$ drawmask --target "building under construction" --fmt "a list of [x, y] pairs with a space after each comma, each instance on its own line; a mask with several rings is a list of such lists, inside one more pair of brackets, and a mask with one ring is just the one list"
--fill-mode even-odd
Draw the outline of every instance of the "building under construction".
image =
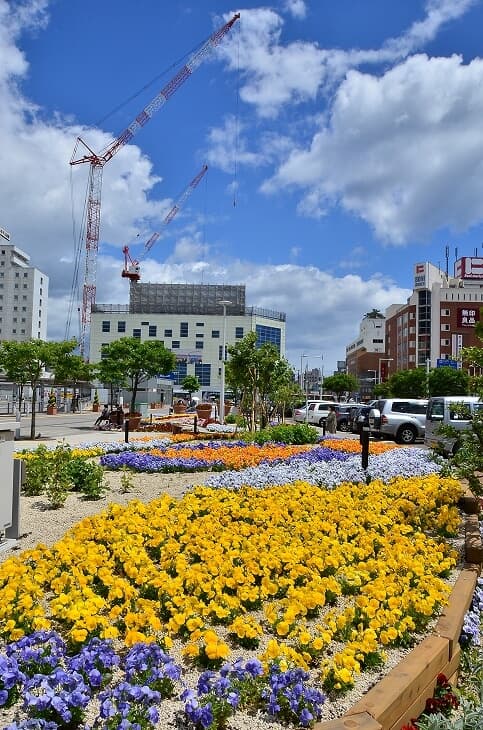
[[176, 355], [177, 363], [176, 371], [170, 376], [174, 383], [180, 383], [187, 374], [197, 375], [204, 390], [219, 392], [221, 385], [221, 365], [224, 340], [226, 352], [229, 345], [234, 345], [249, 332], [256, 332], [258, 345], [268, 342], [276, 346], [281, 356], [285, 356], [285, 313], [246, 305], [245, 285], [183, 284], [166, 284], [133, 282], [130, 286], [130, 300], [128, 305], [104, 304], [93, 304], [90, 333], [90, 362], [100, 362], [102, 346], [122, 337], [134, 337], [143, 340], [159, 340]]

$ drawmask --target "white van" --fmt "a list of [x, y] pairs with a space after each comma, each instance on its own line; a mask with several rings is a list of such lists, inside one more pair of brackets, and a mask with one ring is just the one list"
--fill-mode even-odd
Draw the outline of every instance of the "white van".
[[439, 427], [443, 425], [449, 425], [459, 431], [469, 429], [471, 425], [471, 420], [475, 412], [483, 412], [483, 404], [477, 396], [434, 396], [429, 399], [426, 415], [425, 426], [425, 444], [429, 447], [448, 455], [453, 454], [456, 441], [455, 439], [438, 433]]

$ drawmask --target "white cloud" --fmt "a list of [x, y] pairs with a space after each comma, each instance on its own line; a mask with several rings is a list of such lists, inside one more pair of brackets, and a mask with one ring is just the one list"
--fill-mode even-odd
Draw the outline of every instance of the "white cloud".
[[206, 153], [207, 164], [215, 166], [227, 173], [233, 173], [237, 165], [244, 165], [252, 167], [256, 167], [264, 163], [265, 159], [261, 153], [251, 152], [247, 150], [247, 141], [244, 135], [245, 124], [231, 114], [225, 118], [223, 127], [212, 128], [209, 132], [207, 141], [209, 148]]
[[305, 19], [307, 12], [306, 4], [304, 0], [285, 0], [284, 6], [285, 10], [289, 13], [295, 18], [300, 19]]
[[[478, 0], [427, 0], [424, 18], [415, 22], [398, 37], [389, 39], [378, 49], [322, 49], [316, 43], [300, 41], [284, 44], [282, 37], [284, 22], [280, 15], [268, 8], [243, 9], [238, 30], [240, 35], [226, 38], [218, 51], [219, 55], [227, 60], [230, 68], [240, 73], [244, 81], [240, 90], [240, 98], [245, 102], [254, 106], [261, 117], [276, 117], [287, 105], [316, 100], [320, 92], [329, 93], [346, 75], [348, 71], [369, 64], [376, 65], [397, 63], [433, 40], [444, 26], [465, 14]], [[294, 8], [299, 5], [296, 1], [286, 4]]]
[[461, 231], [483, 218], [483, 147], [481, 143], [481, 120], [483, 112], [483, 60], [477, 58], [465, 66], [460, 57], [433, 58], [418, 54], [379, 77], [352, 71], [338, 90], [334, 101], [330, 122], [315, 135], [309, 148], [294, 151], [272, 179], [266, 182], [263, 188], [267, 193], [286, 186], [297, 186], [307, 191], [301, 206], [302, 212], [317, 215], [324, 214], [328, 206], [338, 200], [344, 208], [367, 221], [379, 237], [393, 243], [403, 243], [411, 237], [422, 237], [438, 228], [447, 226]]

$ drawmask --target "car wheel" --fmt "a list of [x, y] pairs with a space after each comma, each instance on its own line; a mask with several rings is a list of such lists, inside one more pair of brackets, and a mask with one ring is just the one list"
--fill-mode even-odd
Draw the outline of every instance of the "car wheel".
[[319, 427], [323, 427], [325, 423], [326, 418], [320, 418], [319, 423]]
[[417, 434], [414, 428], [410, 425], [404, 425], [399, 428], [396, 439], [399, 443], [407, 444], [411, 444], [415, 442]]
[[347, 432], [349, 431], [349, 427], [347, 421], [341, 421], [338, 425], [338, 430], [342, 432]]

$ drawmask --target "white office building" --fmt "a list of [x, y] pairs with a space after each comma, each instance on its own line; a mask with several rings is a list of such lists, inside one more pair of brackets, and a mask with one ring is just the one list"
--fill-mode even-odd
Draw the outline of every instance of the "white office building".
[[11, 243], [10, 234], [0, 227], [0, 340], [15, 341], [26, 341], [33, 338], [45, 340], [47, 336], [47, 322], [49, 277], [30, 264], [30, 256]]
[[236, 344], [249, 332], [256, 332], [258, 345], [268, 342], [276, 346], [281, 356], [285, 357], [285, 313], [245, 305], [245, 285], [165, 284], [132, 282], [130, 286], [130, 301], [128, 305], [94, 304], [91, 315], [90, 338], [90, 361], [94, 363], [101, 361], [101, 347], [122, 337], [134, 337], [143, 340], [159, 340], [176, 355], [177, 364], [175, 372], [170, 375], [174, 388], [187, 375], [197, 375], [204, 392], [219, 393], [221, 388], [222, 343], [224, 339], [226, 347]]

